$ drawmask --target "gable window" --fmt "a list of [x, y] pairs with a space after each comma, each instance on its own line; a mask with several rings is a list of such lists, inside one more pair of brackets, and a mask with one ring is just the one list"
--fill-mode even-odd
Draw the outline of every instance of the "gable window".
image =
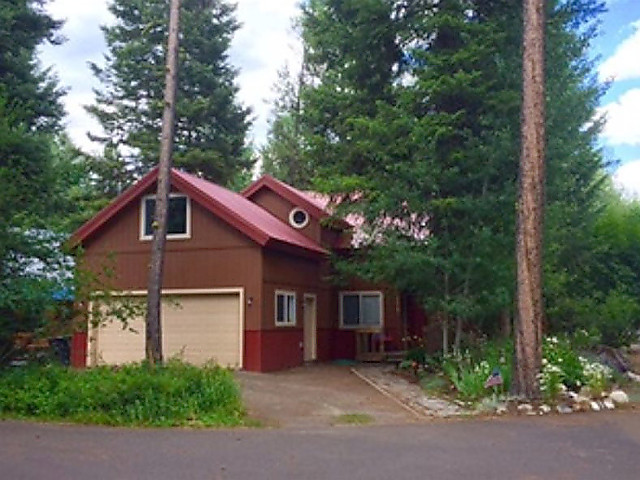
[[275, 322], [276, 326], [295, 326], [296, 322], [296, 296], [295, 292], [280, 291], [276, 291], [275, 296]]
[[[183, 239], [190, 238], [191, 215], [189, 198], [181, 194], [170, 194], [168, 207], [167, 228], [167, 239]], [[143, 197], [141, 207], [141, 233], [140, 238], [143, 240], [150, 240], [153, 236], [154, 230], [153, 225], [155, 209], [155, 195]]]
[[296, 207], [297, 208], [292, 209], [289, 215], [289, 222], [294, 228], [301, 229], [308, 225], [309, 219], [308, 213], [301, 209]]
[[340, 292], [340, 325], [344, 328], [373, 328], [382, 326], [382, 313], [383, 297], [381, 292]]

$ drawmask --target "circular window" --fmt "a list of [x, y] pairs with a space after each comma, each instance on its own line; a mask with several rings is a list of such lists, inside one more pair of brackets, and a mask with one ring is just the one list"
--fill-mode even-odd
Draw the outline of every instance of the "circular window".
[[289, 218], [290, 224], [294, 227], [299, 229], [304, 228], [308, 224], [309, 218], [307, 213], [303, 210], [299, 208], [294, 208], [290, 213]]

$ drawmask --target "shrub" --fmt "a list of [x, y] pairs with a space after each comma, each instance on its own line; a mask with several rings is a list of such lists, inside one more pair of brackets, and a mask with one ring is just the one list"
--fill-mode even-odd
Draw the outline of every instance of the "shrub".
[[542, 370], [540, 374], [540, 387], [544, 398], [549, 401], [556, 399], [564, 387], [578, 392], [582, 387], [587, 387], [593, 396], [598, 396], [609, 386], [612, 376], [612, 370], [596, 362], [592, 362], [578, 354], [567, 337], [546, 337], [543, 342], [543, 351]]
[[486, 396], [485, 382], [491, 373], [492, 369], [489, 363], [483, 360], [478, 363], [474, 363], [463, 357], [453, 357], [444, 361], [443, 366], [443, 370], [456, 389], [461, 399], [467, 401], [476, 401]]
[[239, 390], [230, 371], [216, 366], [199, 368], [171, 360], [166, 366], [154, 367], [144, 364], [129, 365], [117, 368], [101, 367], [80, 371], [54, 366], [6, 370], [0, 371], [0, 416], [117, 425], [172, 426], [182, 425], [205, 426], [238, 425], [244, 422], [244, 413]]

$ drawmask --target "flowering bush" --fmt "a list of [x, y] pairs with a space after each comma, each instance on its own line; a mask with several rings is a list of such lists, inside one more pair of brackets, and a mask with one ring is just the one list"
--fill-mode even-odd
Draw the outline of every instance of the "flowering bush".
[[584, 357], [580, 357], [580, 361], [583, 367], [584, 376], [586, 385], [591, 393], [592, 396], [596, 397], [601, 395], [608, 387], [611, 381], [613, 373], [611, 369], [608, 367], [596, 362], [591, 362]]
[[540, 382], [540, 388], [544, 399], [548, 401], [556, 398], [564, 388], [563, 382], [565, 377], [563, 370], [557, 365], [551, 363], [545, 358], [543, 358], [541, 371], [538, 377]]
[[567, 338], [548, 337], [543, 340], [543, 350], [542, 369], [539, 375], [541, 392], [546, 400], [552, 400], [558, 397], [559, 393], [565, 388], [577, 391], [586, 386], [594, 397], [600, 395], [608, 386], [612, 377], [612, 373], [610, 369], [596, 362], [591, 362], [577, 353]]
[[[609, 368], [580, 356], [576, 351], [568, 338], [550, 336], [543, 340], [543, 352], [542, 367], [538, 377], [543, 398], [547, 401], [555, 400], [566, 389], [577, 391], [586, 386], [593, 396], [599, 396], [609, 385], [613, 375]], [[468, 350], [460, 355], [447, 357], [443, 360], [442, 369], [446, 376], [456, 389], [461, 399], [468, 401], [475, 401], [494, 393], [483, 386], [494, 369], [498, 369], [503, 379], [503, 385], [499, 389], [500, 393], [508, 392], [511, 382], [513, 347], [511, 343], [486, 342], [473, 351]]]
[[472, 362], [467, 351], [466, 354], [461, 356], [444, 358], [443, 366], [443, 370], [446, 375], [453, 384], [462, 400], [471, 401], [479, 400], [485, 396], [487, 392], [484, 386], [485, 382], [492, 371], [492, 367], [487, 361], [483, 360], [477, 363]]

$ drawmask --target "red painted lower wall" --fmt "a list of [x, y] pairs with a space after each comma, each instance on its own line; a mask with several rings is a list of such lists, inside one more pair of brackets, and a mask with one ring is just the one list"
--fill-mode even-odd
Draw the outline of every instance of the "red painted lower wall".
[[245, 330], [244, 335], [244, 345], [243, 364], [243, 368], [248, 371], [255, 371], [259, 373], [261, 364], [261, 340], [260, 331], [252, 330]]
[[303, 352], [302, 347], [303, 337], [303, 333], [301, 329], [284, 329], [280, 330], [245, 331], [244, 368], [249, 371], [266, 372], [281, 370], [301, 365], [303, 362]]
[[336, 329], [332, 331], [332, 341], [331, 356], [333, 360], [342, 359], [354, 359], [356, 354], [355, 335], [354, 330], [340, 330]]
[[87, 332], [74, 332], [71, 340], [70, 357], [70, 363], [73, 368], [86, 368], [87, 343]]

